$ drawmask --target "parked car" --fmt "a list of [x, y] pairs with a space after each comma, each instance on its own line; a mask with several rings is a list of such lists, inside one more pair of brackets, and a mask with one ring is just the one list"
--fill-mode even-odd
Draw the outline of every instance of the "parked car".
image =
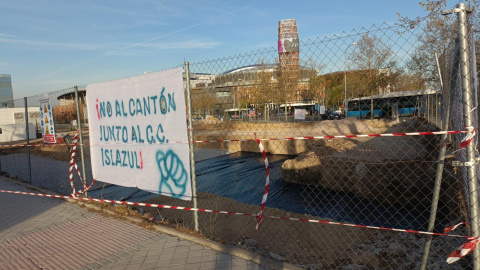
[[331, 120], [341, 119], [345, 118], [345, 117], [341, 109], [336, 109], [338, 110], [326, 110], [325, 115], [326, 115], [326, 119]]

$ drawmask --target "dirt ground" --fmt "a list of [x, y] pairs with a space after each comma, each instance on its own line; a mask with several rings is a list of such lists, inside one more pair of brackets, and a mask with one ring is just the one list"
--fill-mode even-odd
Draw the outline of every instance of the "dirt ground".
[[[365, 229], [306, 222], [269, 218], [263, 218], [259, 231], [255, 231], [256, 221], [255, 217], [249, 216], [207, 213], [198, 213], [200, 231], [207, 237], [221, 243], [239, 246], [243, 239], [254, 239], [258, 243], [256, 251], [265, 253], [272, 252], [279, 254], [292, 263], [303, 265], [321, 264], [327, 269], [332, 269], [348, 260], [350, 249], [372, 238], [377, 232]], [[259, 206], [245, 204], [231, 199], [209, 194], [200, 193], [198, 197], [198, 208], [246, 213], [259, 213]], [[159, 222], [173, 227], [193, 229], [193, 213], [188, 211], [182, 211], [166, 209], [144, 209]], [[264, 211], [264, 215], [279, 217], [310, 219], [319, 219], [317, 217], [292, 213], [278, 209], [266, 207]], [[170, 205], [191, 206], [191, 203], [167, 197], [159, 197], [147, 201], [151, 203]], [[321, 219], [327, 221], [332, 221], [327, 219]]]

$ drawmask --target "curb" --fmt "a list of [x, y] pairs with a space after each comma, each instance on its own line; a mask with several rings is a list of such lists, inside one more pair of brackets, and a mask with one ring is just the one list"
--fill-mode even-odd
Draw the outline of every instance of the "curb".
[[[273, 269], [279, 269], [298, 270], [303, 269], [288, 263], [273, 259], [254, 252], [248, 251], [240, 248], [218, 243], [211, 240], [199, 238], [185, 233], [180, 232], [174, 229], [159, 225], [152, 225], [155, 231], [173, 236], [199, 244], [210, 248], [220, 252], [226, 253], [257, 264]], [[0, 179], [20, 185], [44, 193], [58, 195], [62, 195], [55, 192], [39, 187], [18, 180], [14, 180], [0, 175]], [[119, 216], [114, 212], [107, 209], [103, 209], [96, 205], [85, 203], [81, 201], [69, 199], [65, 199], [66, 201], [80, 205], [93, 210], [106, 213], [112, 216]], [[146, 221], [144, 219], [136, 217], [126, 216], [121, 218], [133, 223], [138, 224]]]

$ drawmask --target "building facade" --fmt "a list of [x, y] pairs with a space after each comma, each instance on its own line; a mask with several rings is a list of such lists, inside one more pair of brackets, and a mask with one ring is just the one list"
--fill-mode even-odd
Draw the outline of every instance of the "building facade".
[[0, 108], [13, 107], [13, 90], [12, 86], [11, 75], [9, 74], [0, 74]]

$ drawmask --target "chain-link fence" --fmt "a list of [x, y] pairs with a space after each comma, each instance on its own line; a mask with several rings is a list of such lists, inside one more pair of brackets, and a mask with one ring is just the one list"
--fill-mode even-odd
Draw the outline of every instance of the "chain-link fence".
[[[263, 218], [260, 230], [255, 230], [256, 219], [252, 217], [202, 212], [195, 215], [191, 212], [172, 209], [149, 209], [159, 223], [195, 230], [213, 240], [254, 251], [309, 269], [478, 269], [470, 255], [451, 265], [446, 264], [447, 255], [468, 240], [462, 237], [436, 236], [416, 232], [442, 232], [444, 228], [464, 221], [470, 226], [457, 229], [456, 234], [478, 236], [478, 207], [476, 187], [476, 136], [470, 145], [466, 135], [475, 133], [477, 122], [477, 102], [475, 54], [472, 39], [468, 43], [461, 26], [442, 39], [440, 44], [433, 44], [429, 37], [436, 34], [399, 25], [382, 25], [325, 38], [299, 42], [294, 20], [280, 22], [279, 47], [189, 65], [193, 132], [197, 193], [194, 199], [198, 208], [243, 213], [258, 213], [265, 189], [265, 164], [254, 136], [258, 136], [268, 154], [270, 183], [264, 215], [283, 218]], [[1, 172], [63, 194], [71, 193], [67, 170], [70, 154], [68, 144], [79, 124], [77, 112], [80, 112], [84, 144], [89, 144], [85, 85], [77, 88], [78, 109], [73, 88], [48, 93], [54, 113], [55, 128], [60, 144], [43, 146], [39, 128], [38, 97], [14, 100], [15, 121], [26, 123], [24, 110], [27, 103], [29, 122], [36, 132], [35, 138], [30, 137], [30, 144], [42, 144], [41, 147], [4, 147], [0, 159]], [[88, 195], [93, 197], [192, 207], [193, 203], [129, 188], [97, 182]], [[85, 177], [92, 180], [89, 151], [85, 147]], [[462, 131], [467, 129], [468, 133], [433, 135], [433, 131]], [[73, 183], [82, 186], [76, 176]], [[410, 231], [392, 231], [391, 227]], [[322, 222], [305, 222], [300, 220], [318, 220]]]

